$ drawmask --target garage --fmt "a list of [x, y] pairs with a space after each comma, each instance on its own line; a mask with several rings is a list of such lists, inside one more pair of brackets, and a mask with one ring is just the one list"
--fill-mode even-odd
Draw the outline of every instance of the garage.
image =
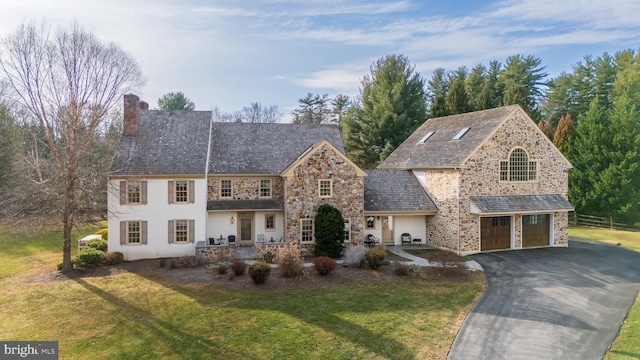
[[529, 247], [550, 246], [550, 221], [551, 217], [550, 214], [536, 214], [532, 215], [522, 215], [522, 247]]
[[485, 251], [507, 249], [511, 247], [511, 216], [496, 216], [494, 217], [481, 217], [481, 251]]

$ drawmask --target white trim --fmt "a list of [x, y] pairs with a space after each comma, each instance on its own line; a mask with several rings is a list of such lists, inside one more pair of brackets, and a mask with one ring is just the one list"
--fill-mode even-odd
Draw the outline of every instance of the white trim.
[[[333, 196], [333, 179], [319, 179], [318, 182], [318, 197], [323, 198], [332, 198]], [[323, 182], [329, 182], [329, 195], [322, 195], [322, 190], [327, 190], [321, 186]]]
[[[233, 179], [219, 179], [219, 188], [218, 195], [219, 199], [232, 199], [233, 197]], [[229, 189], [229, 196], [222, 196], [222, 182], [225, 181], [229, 181], [230, 186]]]
[[[299, 231], [300, 237], [300, 243], [303, 244], [311, 244], [315, 243], [315, 236], [314, 232], [315, 228], [315, 222], [313, 218], [302, 218], [304, 219], [299, 219], [300, 229], [300, 233]], [[303, 222], [305, 221], [311, 221], [311, 241], [304, 241], [302, 235], [303, 231], [310, 231], [308, 230], [303, 230]]]
[[[138, 246], [142, 245], [142, 220], [129, 220], [125, 221], [125, 246]], [[139, 236], [139, 241], [137, 242], [130, 242], [129, 239], [129, 223], [135, 223], [133, 222], [137, 222], [139, 226], [138, 232]]]

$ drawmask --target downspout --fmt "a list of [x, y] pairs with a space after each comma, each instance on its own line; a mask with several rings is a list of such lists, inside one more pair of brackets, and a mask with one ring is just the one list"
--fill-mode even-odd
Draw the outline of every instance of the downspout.
[[460, 180], [460, 170], [456, 169], [458, 172], [458, 176], [456, 189], [457, 193], [457, 208], [458, 212], [457, 216], [458, 228], [457, 226], [458, 232], [457, 230], [458, 240], [458, 256], [461, 256], [461, 238], [460, 231], [461, 233], [460, 224], [460, 188], [459, 184]]

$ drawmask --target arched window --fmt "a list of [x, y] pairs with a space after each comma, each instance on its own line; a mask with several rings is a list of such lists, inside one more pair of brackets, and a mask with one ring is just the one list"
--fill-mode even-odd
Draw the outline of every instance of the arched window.
[[521, 148], [516, 148], [511, 151], [508, 161], [500, 161], [500, 181], [510, 181], [517, 182], [536, 181], [537, 179], [537, 161], [529, 161], [529, 157], [526, 151]]

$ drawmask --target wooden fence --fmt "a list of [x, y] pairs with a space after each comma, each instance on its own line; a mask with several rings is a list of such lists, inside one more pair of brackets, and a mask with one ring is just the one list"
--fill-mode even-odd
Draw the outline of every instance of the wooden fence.
[[640, 227], [616, 222], [612, 217], [602, 217], [589, 215], [579, 214], [575, 212], [569, 212], [569, 218], [572, 223], [576, 225], [584, 225], [598, 227], [631, 231], [640, 231]]

